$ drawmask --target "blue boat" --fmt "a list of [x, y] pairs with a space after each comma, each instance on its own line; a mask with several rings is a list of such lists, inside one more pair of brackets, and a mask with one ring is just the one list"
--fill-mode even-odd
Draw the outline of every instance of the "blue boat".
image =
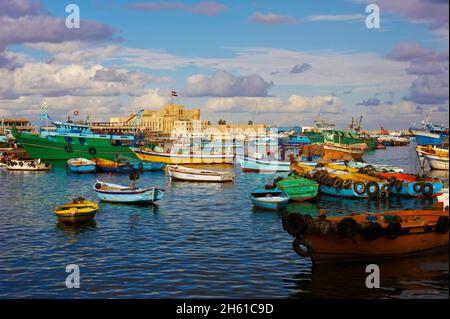
[[442, 125], [434, 125], [426, 120], [422, 122], [422, 128], [411, 127], [410, 130], [411, 134], [415, 137], [416, 140], [419, 145], [441, 145], [448, 139], [449, 135], [449, 128]]
[[96, 163], [93, 161], [83, 158], [74, 158], [67, 161], [67, 170], [72, 173], [77, 173], [81, 174], [86, 173], [92, 173], [96, 171]]
[[130, 164], [133, 166], [134, 170], [141, 171], [158, 171], [162, 170], [166, 167], [166, 163], [158, 162], [154, 162], [144, 161], [137, 159], [126, 157], [119, 157], [121, 158], [117, 161], [126, 164]]
[[287, 138], [282, 138], [279, 140], [279, 144], [282, 145], [307, 145], [311, 144], [311, 142], [308, 136], [304, 135], [293, 135]]
[[261, 209], [270, 210], [281, 210], [286, 208], [289, 201], [289, 198], [287, 194], [281, 190], [277, 188], [266, 187], [264, 188], [255, 188], [251, 193], [251, 199], [254, 206]]
[[404, 181], [398, 183], [393, 187], [391, 189], [390, 193], [392, 196], [413, 197], [435, 197], [441, 192], [443, 188], [443, 184], [440, 182], [431, 181], [427, 181], [411, 182]]
[[93, 188], [96, 193], [97, 193], [99, 200], [106, 202], [123, 203], [153, 203], [157, 201], [162, 199], [164, 194], [165, 190], [160, 188], [137, 188], [132, 186], [128, 187], [115, 184], [108, 183], [97, 181]]
[[[320, 185], [319, 189], [320, 193], [325, 195], [337, 197], [363, 199], [367, 199], [371, 197], [367, 188], [370, 187], [366, 184], [360, 183], [353, 183], [352, 187], [346, 188], [337, 188], [332, 186], [326, 185]], [[379, 198], [385, 198], [389, 197], [389, 192], [385, 191], [382, 193], [383, 188], [385, 188], [385, 183], [378, 183], [378, 192], [376, 189], [376, 185], [370, 186], [374, 188], [375, 195], [371, 195]]]

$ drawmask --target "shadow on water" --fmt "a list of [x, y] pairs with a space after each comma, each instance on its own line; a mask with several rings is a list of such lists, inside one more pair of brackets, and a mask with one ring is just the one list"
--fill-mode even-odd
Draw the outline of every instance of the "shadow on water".
[[368, 275], [365, 270], [368, 263], [353, 263], [322, 265], [314, 265], [309, 273], [303, 271], [294, 275], [289, 280], [285, 280], [285, 286], [289, 292], [289, 298], [448, 298], [448, 264], [449, 258], [448, 253], [404, 259], [384, 261], [377, 263], [380, 270], [380, 289], [367, 289], [365, 282]]

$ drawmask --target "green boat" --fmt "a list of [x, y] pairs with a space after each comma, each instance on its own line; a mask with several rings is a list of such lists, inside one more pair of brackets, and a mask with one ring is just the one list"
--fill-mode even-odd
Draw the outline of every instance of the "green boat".
[[31, 158], [35, 159], [50, 160], [67, 160], [73, 158], [82, 158], [91, 159], [95, 157], [114, 161], [117, 156], [125, 156], [137, 158], [130, 147], [135, 145], [137, 138], [133, 135], [98, 134], [93, 132], [90, 126], [88, 125], [71, 122], [51, 122], [56, 128], [51, 130], [42, 130], [38, 133], [28, 132], [20, 132], [15, 129], [11, 132], [20, 145], [23, 146]]
[[331, 130], [323, 133], [319, 132], [305, 132], [305, 133], [311, 141], [311, 143], [322, 143], [326, 141], [331, 142], [342, 144], [360, 144], [364, 143], [367, 145], [367, 149], [371, 150], [376, 149], [378, 144], [377, 140], [363, 135], [359, 133], [348, 131]]
[[277, 181], [276, 186], [287, 194], [290, 200], [295, 201], [303, 201], [315, 198], [318, 194], [319, 184], [314, 181], [296, 175], [292, 175]]

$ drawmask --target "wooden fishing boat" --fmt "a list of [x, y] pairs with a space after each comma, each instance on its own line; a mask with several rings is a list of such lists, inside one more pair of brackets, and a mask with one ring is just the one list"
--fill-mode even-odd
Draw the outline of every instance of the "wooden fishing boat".
[[158, 171], [162, 170], [166, 167], [166, 163], [156, 162], [151, 162], [139, 160], [138, 158], [134, 158], [123, 156], [116, 156], [116, 161], [121, 163], [134, 165], [133, 166], [134, 170], [137, 171], [143, 172], [148, 171]]
[[99, 207], [98, 203], [92, 202], [81, 197], [73, 200], [73, 201], [63, 205], [57, 206], [54, 210], [55, 215], [58, 217], [59, 221], [66, 223], [79, 223], [86, 222], [94, 218]]
[[213, 170], [199, 169], [190, 168], [176, 165], [168, 165], [167, 167], [169, 176], [174, 179], [179, 180], [185, 181], [202, 182], [232, 182], [234, 177], [232, 173]]
[[7, 170], [12, 171], [47, 171], [51, 169], [52, 168], [51, 164], [42, 162], [41, 161], [40, 159], [34, 160], [13, 160], [11, 159], [7, 161], [6, 166]]
[[295, 238], [292, 244], [294, 251], [301, 257], [311, 257], [314, 263], [340, 262], [368, 260], [378, 261], [387, 258], [395, 258], [426, 253], [442, 249], [448, 249], [449, 239], [448, 231], [449, 223], [448, 212], [440, 210], [418, 210], [414, 211], [401, 211], [371, 214], [373, 213], [334, 217], [328, 217], [323, 213], [318, 217], [313, 219], [308, 215], [293, 213], [288, 214], [283, 217], [283, 228]]
[[328, 143], [324, 143], [323, 147], [324, 147], [325, 158], [331, 158], [336, 160], [340, 159], [345, 160], [350, 158], [357, 161], [361, 161], [364, 153], [367, 147], [366, 144], [348, 144]]
[[92, 173], [96, 171], [96, 163], [93, 161], [83, 158], [74, 158], [67, 161], [67, 170], [72, 173], [77, 173], [81, 174], [86, 173]]
[[133, 171], [134, 169], [133, 165], [131, 164], [117, 162], [104, 159], [97, 158], [93, 158], [92, 161], [95, 162], [98, 169], [103, 172], [112, 173], [129, 173]]
[[142, 161], [184, 165], [185, 164], [232, 164], [234, 160], [234, 154], [232, 153], [221, 154], [221, 153], [216, 154], [204, 153], [172, 153], [160, 152], [153, 150], [149, 148], [132, 148], [133, 151], [138, 158]]
[[99, 199], [106, 202], [127, 203], [153, 203], [157, 201], [162, 199], [164, 194], [165, 190], [160, 188], [137, 188], [130, 186], [129, 187], [108, 183], [97, 181], [93, 188], [97, 194]]
[[429, 197], [429, 198], [437, 196], [441, 192], [443, 188], [443, 183], [440, 181], [428, 178], [419, 178], [415, 175], [403, 173], [378, 173], [377, 175], [388, 180], [390, 194], [395, 196], [416, 197]]
[[[344, 164], [346, 167], [358, 169], [358, 170], [362, 169], [369, 170], [373, 170], [379, 172], [392, 172], [403, 173], [404, 169], [400, 167], [394, 165], [380, 164], [373, 164], [354, 161], [345, 161]], [[337, 163], [334, 164], [338, 165]]]
[[426, 154], [424, 156], [427, 161], [432, 169], [439, 170], [449, 170], [449, 158], [447, 154], [447, 156], [433, 155]]
[[292, 171], [296, 174], [317, 182], [320, 185], [319, 190], [322, 194], [339, 197], [350, 198], [387, 198], [390, 196], [388, 184], [386, 179], [361, 173], [353, 172], [354, 169], [349, 168], [346, 170], [331, 168], [324, 166], [313, 168], [303, 165], [298, 162], [293, 162], [291, 166]]
[[319, 184], [314, 181], [295, 175], [292, 175], [275, 181], [275, 185], [281, 190], [285, 192], [288, 196], [290, 200], [295, 201], [304, 201], [315, 198], [318, 194]]
[[289, 201], [289, 198], [286, 193], [279, 189], [271, 187], [270, 188], [266, 186], [265, 188], [255, 188], [251, 193], [251, 200], [253, 204], [256, 208], [268, 210], [281, 210], [286, 208]]

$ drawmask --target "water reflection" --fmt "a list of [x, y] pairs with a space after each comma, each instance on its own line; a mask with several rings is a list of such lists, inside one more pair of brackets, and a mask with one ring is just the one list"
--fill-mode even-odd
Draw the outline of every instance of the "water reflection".
[[313, 296], [319, 298], [448, 298], [448, 265], [449, 257], [448, 252], [437, 254], [405, 259], [384, 261], [377, 263], [380, 268], [380, 289], [368, 289], [365, 284], [367, 274], [365, 270], [367, 264], [361, 263], [354, 263], [312, 266], [311, 272], [307, 273], [303, 271], [292, 276], [290, 280], [286, 280], [286, 288], [290, 291], [289, 296], [293, 298], [303, 298]]

